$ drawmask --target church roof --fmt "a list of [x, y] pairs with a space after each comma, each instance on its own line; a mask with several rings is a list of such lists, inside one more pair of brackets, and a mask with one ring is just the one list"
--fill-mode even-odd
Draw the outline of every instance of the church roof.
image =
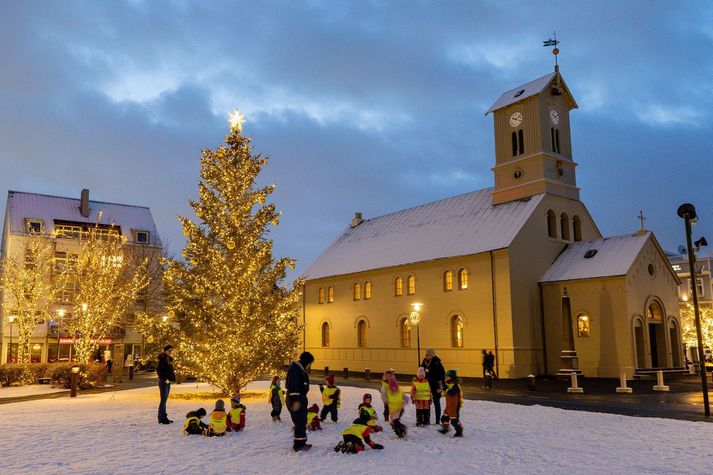
[[649, 231], [639, 234], [631, 234], [569, 244], [545, 273], [540, 280], [541, 283], [626, 275], [638, 256], [644, 245], [652, 235]]
[[526, 200], [491, 205], [492, 188], [487, 188], [365, 220], [355, 227], [349, 226], [309, 267], [305, 273], [307, 279], [315, 279], [443, 258], [475, 254], [508, 247], [542, 199], [543, 195], [538, 195]]
[[[538, 94], [545, 90], [558, 73], [553, 72], [525, 84], [512, 89], [503, 93], [488, 110], [485, 115]], [[568, 93], [572, 102], [572, 106], [577, 109], [577, 105], [571, 93]], [[569, 91], [561, 76], [560, 79], [562, 85], [567, 92]]]

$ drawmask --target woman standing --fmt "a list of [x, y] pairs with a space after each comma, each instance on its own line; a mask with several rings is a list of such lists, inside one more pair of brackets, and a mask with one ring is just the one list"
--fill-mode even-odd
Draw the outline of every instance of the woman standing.
[[441, 392], [445, 387], [445, 370], [441, 361], [433, 349], [428, 349], [422, 362], [421, 367], [423, 367], [426, 373], [426, 379], [428, 380], [432, 395], [435, 414], [436, 423], [440, 422], [441, 412], [441, 407], [440, 402], [441, 396]]

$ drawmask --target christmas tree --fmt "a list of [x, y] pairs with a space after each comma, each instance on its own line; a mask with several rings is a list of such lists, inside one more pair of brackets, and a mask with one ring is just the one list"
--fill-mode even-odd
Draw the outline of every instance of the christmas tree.
[[253, 153], [250, 138], [242, 134], [243, 115], [236, 111], [231, 117], [229, 134], [225, 136], [225, 144], [214, 150], [207, 149], [202, 152], [198, 201], [189, 201], [198, 221], [180, 217], [187, 242], [182, 254], [185, 261], [169, 261], [166, 273], [166, 283], [169, 311], [180, 317], [180, 339], [178, 347], [178, 364], [199, 378], [230, 394], [237, 391], [256, 378], [273, 374], [292, 358], [297, 347], [299, 332], [299, 291], [301, 280], [285, 287], [286, 268], [295, 266], [291, 258], [274, 259], [272, 253], [273, 242], [267, 238], [268, 226], [278, 226], [280, 214], [273, 203], [266, 202], [275, 186], [258, 187], [255, 180], [268, 159]]

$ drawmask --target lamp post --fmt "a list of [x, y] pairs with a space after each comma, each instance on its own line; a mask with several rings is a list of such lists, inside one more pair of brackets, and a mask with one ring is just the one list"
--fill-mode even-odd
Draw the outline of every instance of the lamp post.
[[13, 331], [12, 333], [13, 328], [12, 328], [14, 320], [15, 320], [15, 316], [8, 316], [8, 320], [10, 324], [10, 339], [8, 353], [8, 362], [12, 364], [12, 341]]
[[695, 270], [695, 259], [691, 235], [691, 222], [697, 220], [697, 215], [694, 205], [688, 203], [684, 203], [678, 208], [677, 213], [680, 217], [684, 219], [686, 235], [690, 277], [691, 279], [691, 294], [693, 302], [699, 359], [701, 380], [703, 395], [704, 411], [705, 417], [710, 417], [710, 411], [708, 393], [707, 378], [705, 366], [705, 357], [702, 339], [700, 316], [699, 310]]
[[77, 390], [78, 374], [80, 371], [80, 367], [77, 365], [73, 365], [71, 368], [71, 384], [70, 397], [76, 397], [77, 395]]
[[416, 327], [417, 333], [417, 348], [418, 354], [417, 356], [419, 366], [421, 362], [420, 341], [420, 322], [421, 316], [420, 311], [424, 304], [418, 303], [414, 303], [410, 305], [415, 309], [409, 314], [409, 322]]

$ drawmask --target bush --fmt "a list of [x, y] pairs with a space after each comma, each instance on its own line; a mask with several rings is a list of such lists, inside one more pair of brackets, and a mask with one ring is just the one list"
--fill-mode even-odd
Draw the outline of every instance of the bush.
[[70, 389], [71, 383], [71, 368], [76, 365], [80, 367], [78, 379], [78, 386], [81, 390], [105, 385], [107, 374], [107, 367], [103, 364], [91, 363], [87, 364], [65, 363], [51, 364], [51, 374], [47, 375], [51, 379], [50, 384], [54, 387]]

